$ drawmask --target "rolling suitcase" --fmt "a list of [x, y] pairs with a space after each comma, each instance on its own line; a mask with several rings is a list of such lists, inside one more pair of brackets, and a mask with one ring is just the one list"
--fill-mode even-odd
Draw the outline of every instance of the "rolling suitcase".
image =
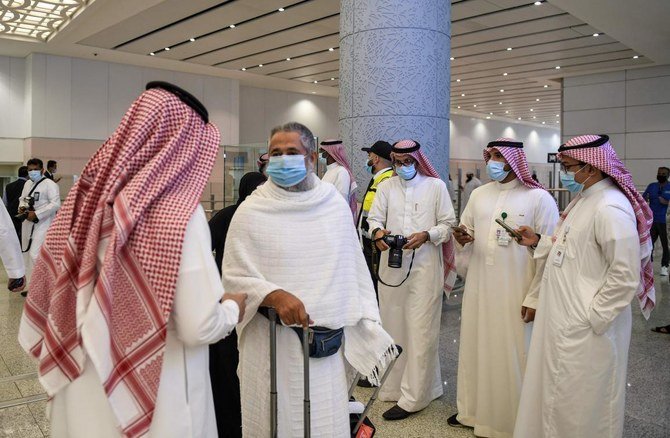
[[[278, 438], [278, 404], [277, 381], [277, 348], [276, 327], [279, 319], [274, 308], [263, 308], [258, 311], [269, 319], [270, 351], [270, 372], [271, 434], [271, 438]], [[381, 387], [388, 376], [402, 350], [401, 346], [396, 346], [398, 354], [388, 366], [380, 381], [380, 385], [374, 389], [373, 393], [361, 413], [350, 414], [351, 434], [352, 438], [373, 438], [375, 431], [374, 426], [366, 416], [376, 400]], [[304, 389], [303, 406], [304, 437], [309, 438], [311, 434], [309, 367], [310, 351], [310, 328], [303, 328], [302, 338], [303, 356], [303, 385]], [[349, 400], [353, 399], [353, 392], [361, 376], [357, 372], [349, 391]]]

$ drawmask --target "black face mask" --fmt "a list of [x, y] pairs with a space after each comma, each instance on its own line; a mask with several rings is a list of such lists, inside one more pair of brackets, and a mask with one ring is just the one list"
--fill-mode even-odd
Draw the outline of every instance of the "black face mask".
[[668, 176], [664, 175], [657, 175], [657, 180], [659, 183], [663, 183], [667, 182], [668, 178]]

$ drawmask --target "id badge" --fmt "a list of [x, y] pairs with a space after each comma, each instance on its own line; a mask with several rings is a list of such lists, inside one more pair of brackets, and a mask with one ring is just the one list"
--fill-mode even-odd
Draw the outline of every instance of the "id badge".
[[512, 238], [510, 237], [506, 231], [499, 227], [496, 231], [496, 236], [497, 242], [499, 246], [504, 246], [504, 247], [508, 246]]
[[559, 267], [561, 267], [564, 259], [566, 249], [565, 245], [561, 244], [556, 246], [556, 252], [553, 259], [553, 265]]

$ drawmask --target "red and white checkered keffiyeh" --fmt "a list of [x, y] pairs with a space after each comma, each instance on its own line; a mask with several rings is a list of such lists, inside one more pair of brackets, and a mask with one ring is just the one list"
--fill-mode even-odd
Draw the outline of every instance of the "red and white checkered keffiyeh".
[[[144, 92], [132, 105], [116, 130], [87, 164], [50, 228], [34, 269], [18, 336], [22, 347], [39, 361], [39, 381], [51, 397], [82, 374], [88, 356], [96, 370], [124, 437], [138, 437], [148, 434], [154, 412], [166, 340], [166, 325], [172, 308], [186, 227], [199, 201], [214, 164], [220, 137], [216, 126], [205, 123], [197, 113], [170, 92], [156, 88]], [[107, 239], [108, 244], [99, 272], [97, 252], [100, 242]], [[90, 326], [99, 331], [92, 335]]]
[[257, 163], [259, 173], [260, 172], [262, 172], [263, 168], [269, 161], [269, 156], [267, 152], [265, 152], [259, 156], [259, 158], [256, 163]]
[[358, 212], [357, 195], [356, 191], [357, 185], [355, 177], [351, 169], [344, 146], [339, 140], [331, 140], [324, 140], [320, 145], [321, 149], [325, 150], [337, 163], [345, 168], [349, 174], [350, 178], [349, 204], [355, 222]]
[[[498, 145], [491, 147], [487, 147], [483, 152], [484, 158], [487, 164], [491, 157], [491, 150], [494, 149], [498, 150], [509, 164], [519, 180], [522, 184], [531, 189], [535, 188], [546, 189], [543, 185], [533, 179], [529, 170], [526, 155], [522, 148], [518, 147], [506, 147]], [[502, 143], [506, 142], [511, 143], [516, 143], [516, 141], [508, 138], [497, 138], [494, 143]]]
[[[414, 151], [405, 153], [397, 152], [395, 150], [412, 149], [420, 145], [413, 140], [403, 140], [396, 142], [393, 146], [394, 152], [391, 153], [391, 159], [393, 160], [394, 156], [408, 154], [416, 160], [416, 170], [423, 175], [439, 179], [441, 178], [428, 159], [422, 152], [420, 148]], [[442, 248], [444, 267], [444, 288], [447, 293], [452, 290], [456, 280], [455, 251], [452, 235], [449, 240], [442, 244]]]
[[[650, 230], [653, 220], [653, 216], [650, 208], [647, 203], [636, 189], [631, 175], [619, 158], [607, 138], [597, 135], [582, 135], [571, 139], [561, 147], [568, 147], [582, 145], [597, 141], [604, 141], [603, 145], [573, 149], [559, 150], [558, 158], [567, 157], [592, 165], [610, 177], [628, 198], [634, 210], [637, 221], [637, 227], [640, 238], [642, 260], [641, 265], [641, 280], [638, 290], [637, 295], [643, 315], [648, 318], [655, 305], [655, 295], [653, 271], [653, 266], [650, 258], [651, 252], [651, 241]], [[562, 217], [564, 218], [578, 198], [576, 198], [566, 209]]]

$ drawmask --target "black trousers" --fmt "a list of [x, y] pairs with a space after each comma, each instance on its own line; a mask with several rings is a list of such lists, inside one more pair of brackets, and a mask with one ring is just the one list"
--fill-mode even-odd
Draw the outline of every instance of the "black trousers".
[[[378, 302], [378, 281], [374, 269], [373, 258], [375, 253], [373, 253], [371, 245], [372, 245], [372, 240], [363, 237], [363, 253], [370, 273], [377, 298]], [[376, 264], [378, 265], [380, 261], [381, 252], [376, 252]]]
[[210, 353], [209, 365], [218, 434], [219, 438], [242, 438], [241, 406], [240, 395], [240, 385], [237, 373], [237, 369], [239, 361], [239, 356], [236, 331], [234, 329], [230, 335], [209, 347]]
[[662, 249], [662, 258], [661, 265], [667, 267], [670, 261], [670, 254], [668, 246], [667, 225], [666, 223], [662, 223], [654, 222], [651, 228], [651, 232], [652, 244], [655, 245], [657, 238], [660, 238]]

